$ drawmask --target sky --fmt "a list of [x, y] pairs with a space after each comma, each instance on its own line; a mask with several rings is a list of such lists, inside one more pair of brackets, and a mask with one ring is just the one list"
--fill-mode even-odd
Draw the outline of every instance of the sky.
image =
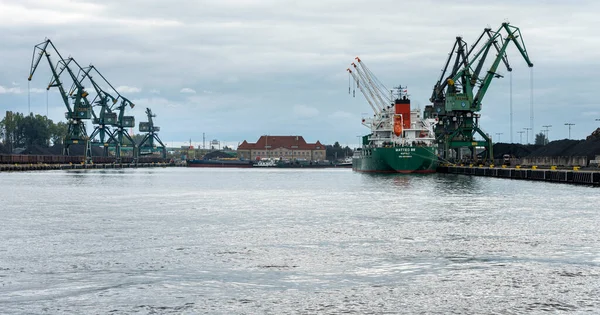
[[202, 145], [203, 132], [207, 141], [215, 139], [233, 147], [245, 140], [253, 143], [262, 135], [302, 135], [307, 141], [356, 146], [359, 136], [370, 131], [360, 123], [362, 115], [372, 115], [372, 110], [358, 89], [354, 97], [349, 92], [349, 77], [346, 70], [357, 55], [386, 87], [407, 86], [413, 108], [424, 108], [457, 35], [471, 45], [486, 27], [497, 29], [504, 21], [520, 28], [533, 68], [529, 68], [512, 43], [507, 52], [513, 71], [499, 67], [505, 78], [494, 79], [483, 101], [480, 126], [498, 142], [510, 142], [510, 105], [512, 97], [513, 142], [526, 141], [526, 135], [518, 133], [530, 127], [530, 111], [533, 104], [533, 132], [538, 134], [548, 124], [550, 141], [569, 137], [567, 123], [572, 123], [571, 138], [583, 139], [600, 125], [600, 102], [595, 93], [600, 85], [599, 36], [600, 21], [596, 14], [600, 9], [599, 1], [511, 0], [496, 2], [479, 1], [319, 0], [217, 0], [213, 1], [171, 0], [83, 0], [0, 0], [0, 118], [6, 110], [47, 115], [54, 121], [64, 121], [65, 106], [56, 89], [45, 90], [51, 74], [48, 62], [40, 62], [31, 81], [26, 80], [30, 71], [34, 46], [49, 37], [63, 57], [71, 56], [84, 67], [93, 64], [122, 95], [132, 100], [136, 106], [125, 114], [136, 116], [136, 124], [146, 120], [145, 109], [150, 108], [156, 115], [155, 124], [161, 127], [159, 136], [169, 147], [191, 142], [195, 146]]

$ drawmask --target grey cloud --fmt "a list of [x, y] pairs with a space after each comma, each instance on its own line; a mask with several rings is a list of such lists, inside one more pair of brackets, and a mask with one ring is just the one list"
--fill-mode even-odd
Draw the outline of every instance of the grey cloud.
[[[163, 138], [179, 140], [207, 128], [236, 140], [249, 133], [258, 135], [276, 130], [314, 136], [323, 141], [354, 142], [356, 133], [366, 132], [356, 119], [340, 123], [342, 112], [358, 115], [369, 108], [361, 94], [355, 98], [349, 97], [346, 69], [355, 56], [361, 56], [375, 74], [388, 86], [408, 84], [414, 105], [425, 105], [455, 36], [462, 35], [471, 43], [485, 26], [498, 27], [505, 17], [522, 30], [525, 42], [534, 63], [536, 120], [559, 120], [594, 102], [599, 68], [594, 56], [600, 44], [594, 33], [599, 23], [594, 15], [600, 7], [596, 1], [581, 1], [576, 5], [564, 2], [548, 1], [529, 3], [513, 0], [500, 3], [427, 1], [411, 2], [389, 0], [365, 2], [356, 0], [310, 1], [252, 1], [242, 0], [200, 1], [116, 0], [79, 2], [75, 7], [67, 0], [53, 1], [0, 1], [0, 32], [4, 35], [0, 54], [6, 62], [0, 72], [0, 82], [16, 82], [24, 92], [33, 46], [47, 37], [52, 39], [64, 55], [73, 55], [83, 66], [93, 62], [113, 85], [139, 88], [140, 92], [128, 91], [141, 101], [131, 112], [142, 120], [144, 103], [153, 108], [162, 127]], [[483, 127], [491, 133], [506, 127], [508, 86], [507, 78], [494, 81], [484, 102], [483, 114], [493, 118]], [[508, 56], [515, 68], [513, 101], [519, 124], [528, 124], [529, 98], [528, 69], [512, 47]], [[302, 104], [308, 108], [318, 108], [318, 115], [301, 122], [288, 121], [287, 115], [294, 110], [294, 104]], [[50, 72], [44, 67], [30, 84], [32, 88], [44, 89]], [[59, 114], [65, 108], [55, 94], [50, 103]], [[184, 87], [198, 91], [212, 91], [209, 98], [205, 92], [192, 95], [178, 92]], [[17, 103], [26, 104], [26, 93], [14, 96]], [[32, 98], [39, 104], [45, 104], [45, 98]], [[334, 125], [328, 117], [339, 117]], [[160, 102], [154, 91], [160, 90]], [[560, 22], [566, 17], [569, 25]]]

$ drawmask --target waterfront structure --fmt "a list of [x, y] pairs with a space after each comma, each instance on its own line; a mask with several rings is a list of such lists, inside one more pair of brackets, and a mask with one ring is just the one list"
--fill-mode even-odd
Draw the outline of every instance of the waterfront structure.
[[326, 150], [325, 145], [321, 144], [318, 140], [314, 143], [307, 143], [302, 136], [279, 136], [263, 135], [254, 143], [250, 143], [245, 140], [237, 147], [238, 157], [242, 159], [255, 160], [271, 158], [275, 159], [292, 160], [323, 161], [326, 157]]

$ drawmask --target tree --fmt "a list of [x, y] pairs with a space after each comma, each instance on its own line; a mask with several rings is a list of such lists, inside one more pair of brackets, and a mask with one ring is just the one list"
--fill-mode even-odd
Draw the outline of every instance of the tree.
[[548, 143], [548, 140], [546, 136], [543, 132], [539, 132], [541, 133], [536, 134], [535, 139], [535, 145], [544, 145]]
[[63, 142], [67, 134], [68, 128], [67, 124], [63, 122], [58, 122], [57, 124], [53, 124], [51, 127], [50, 131], [51, 135], [50, 138], [52, 145], [59, 145], [63, 144]]

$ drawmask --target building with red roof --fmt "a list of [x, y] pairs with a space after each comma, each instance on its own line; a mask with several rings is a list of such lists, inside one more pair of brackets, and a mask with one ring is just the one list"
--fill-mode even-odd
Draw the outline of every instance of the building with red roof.
[[238, 146], [237, 151], [239, 158], [256, 160], [266, 158], [279, 158], [287, 160], [292, 160], [296, 159], [312, 161], [321, 161], [326, 159], [326, 147], [317, 140], [315, 143], [307, 143], [302, 136], [280, 136], [262, 135], [256, 143], [250, 143], [245, 140]]

